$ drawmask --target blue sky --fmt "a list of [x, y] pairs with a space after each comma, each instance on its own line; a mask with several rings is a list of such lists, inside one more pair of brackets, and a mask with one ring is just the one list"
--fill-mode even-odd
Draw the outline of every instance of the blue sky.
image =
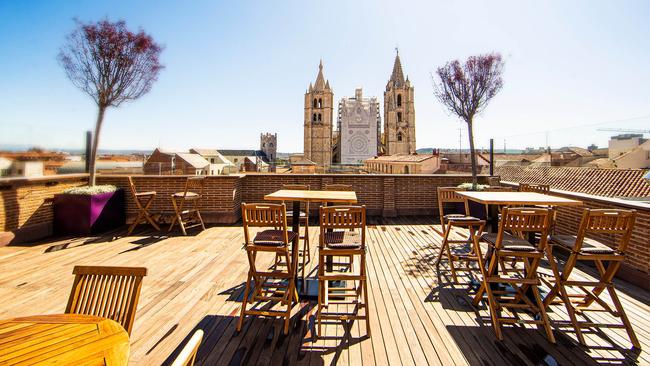
[[[125, 20], [130, 28], [143, 28], [165, 47], [161, 58], [166, 67], [150, 93], [138, 101], [107, 112], [100, 148], [135, 149], [208, 147], [223, 148], [255, 148], [261, 132], [278, 132], [280, 152], [302, 151], [303, 95], [310, 81], [315, 80], [319, 59], [323, 57], [325, 74], [334, 89], [336, 99], [353, 94], [356, 87], [363, 86], [365, 95], [382, 97], [393, 63], [395, 46], [399, 46], [404, 70], [415, 87], [417, 147], [458, 147], [460, 123], [434, 99], [429, 74], [449, 60], [492, 51], [501, 52], [505, 60], [504, 88], [476, 121], [476, 145], [481, 148], [493, 136], [498, 147], [542, 146], [547, 138], [550, 146], [605, 144], [610, 134], [597, 128], [650, 128], [650, 1], [334, 1], [330, 2], [276, 1], [18, 1], [0, 0], [0, 145], [32, 145], [71, 148], [83, 147], [83, 131], [93, 127], [97, 107], [68, 81], [56, 60], [58, 50], [74, 26], [73, 17], [88, 21], [104, 18]], [[462, 130], [462, 145], [467, 147], [466, 132]]]

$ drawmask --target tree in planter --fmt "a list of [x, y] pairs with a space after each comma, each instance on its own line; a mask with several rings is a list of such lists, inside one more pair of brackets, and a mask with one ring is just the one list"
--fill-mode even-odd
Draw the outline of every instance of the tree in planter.
[[149, 92], [159, 73], [163, 67], [158, 59], [163, 48], [155, 42], [152, 37], [141, 30], [135, 33], [128, 30], [124, 21], [111, 22], [106, 19], [95, 23], [83, 23], [77, 20], [77, 27], [67, 38], [65, 45], [61, 48], [58, 59], [72, 83], [92, 98], [98, 106], [98, 112], [93, 139], [89, 164], [89, 186], [95, 186], [96, 160], [100, 134], [105, 112], [110, 107], [119, 107], [122, 103], [135, 100]]
[[437, 78], [433, 75], [431, 76], [436, 98], [454, 114], [467, 123], [472, 169], [472, 188], [477, 189], [477, 166], [473, 135], [473, 121], [475, 116], [483, 111], [491, 99], [499, 92], [503, 85], [502, 74], [504, 64], [501, 55], [497, 53], [488, 54], [469, 57], [463, 65], [457, 60], [451, 61], [436, 70]]

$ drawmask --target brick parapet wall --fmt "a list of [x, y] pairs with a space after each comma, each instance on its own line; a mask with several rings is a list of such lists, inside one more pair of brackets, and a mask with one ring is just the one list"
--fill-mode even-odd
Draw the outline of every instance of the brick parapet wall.
[[[637, 202], [626, 200], [616, 199], [558, 190], [552, 190], [551, 193], [555, 195], [582, 201], [584, 206], [578, 207], [559, 207], [556, 221], [556, 234], [576, 235], [584, 209], [633, 209], [637, 211], [637, 217], [623, 267], [620, 274], [624, 278], [647, 289], [650, 288], [650, 206]], [[605, 244], [616, 243], [611, 236], [603, 235], [590, 235], [590, 237]], [[517, 187], [517, 183], [507, 182], [501, 184]]]

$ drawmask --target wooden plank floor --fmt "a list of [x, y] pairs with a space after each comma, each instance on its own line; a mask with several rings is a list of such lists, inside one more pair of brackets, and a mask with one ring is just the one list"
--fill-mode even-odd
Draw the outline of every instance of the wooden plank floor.
[[[505, 327], [503, 342], [496, 341], [486, 306], [472, 307], [468, 287], [469, 275], [460, 275], [461, 284], [452, 284], [444, 263], [439, 272], [433, 265], [441, 239], [428, 219], [404, 217], [393, 219], [370, 219], [368, 231], [369, 246], [368, 263], [372, 338], [365, 337], [365, 323], [361, 321], [350, 324], [328, 323], [317, 340], [313, 338], [315, 303], [304, 301], [294, 308], [290, 335], [282, 336], [282, 320], [262, 318], [246, 321], [240, 334], [235, 331], [247, 268], [246, 258], [242, 248], [242, 229], [238, 226], [216, 226], [202, 232], [192, 231], [188, 237], [161, 235], [143, 227], [131, 237], [121, 237], [126, 230], [117, 230], [110, 235], [94, 238], [58, 239], [23, 247], [0, 247], [0, 318], [63, 312], [73, 278], [71, 272], [74, 265], [104, 265], [147, 266], [150, 274], [145, 278], [131, 341], [131, 364], [151, 365], [168, 363], [196, 328], [204, 329], [205, 337], [199, 352], [198, 364], [232, 364], [371, 365], [456, 364], [487, 365], [650, 364], [650, 294], [626, 283], [619, 283], [619, 294], [645, 350], [634, 352], [623, 330], [609, 329], [587, 335], [589, 347], [578, 346], [571, 332], [556, 330], [557, 345], [548, 344], [542, 331], [527, 326]], [[563, 307], [553, 306], [552, 319], [567, 320]], [[317, 241], [318, 228], [311, 228], [312, 243]], [[315, 271], [316, 260], [312, 260], [307, 271]], [[312, 258], [316, 258], [316, 245], [312, 245]], [[598, 320], [604, 317], [597, 312], [592, 318]]]

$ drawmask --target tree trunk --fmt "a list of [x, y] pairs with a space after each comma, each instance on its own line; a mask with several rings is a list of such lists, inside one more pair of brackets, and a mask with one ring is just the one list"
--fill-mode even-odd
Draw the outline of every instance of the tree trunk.
[[475, 190], [477, 189], [477, 161], [475, 151], [473, 135], [473, 124], [471, 118], [467, 121], [468, 129], [468, 134], [470, 150], [470, 154], [472, 170], [472, 189]]
[[93, 187], [96, 183], [96, 162], [98, 147], [99, 138], [101, 127], [103, 120], [106, 107], [99, 106], [98, 114], [95, 128], [93, 136], [93, 141], [91, 149], [91, 156], [85, 158], [89, 159], [89, 178], [88, 185]]

